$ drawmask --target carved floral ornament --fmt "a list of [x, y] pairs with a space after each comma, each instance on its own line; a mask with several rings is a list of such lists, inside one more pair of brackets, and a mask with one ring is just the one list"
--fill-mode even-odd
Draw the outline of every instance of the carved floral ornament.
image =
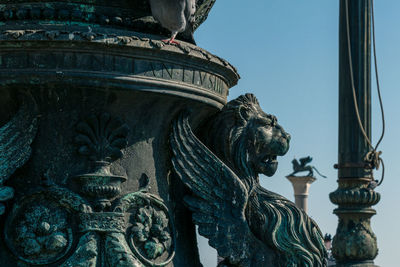
[[[76, 266], [82, 264], [86, 266], [95, 266], [102, 257], [106, 259], [102, 266], [165, 266], [173, 259], [175, 250], [174, 229], [168, 210], [161, 199], [149, 193], [142, 191], [128, 194], [116, 200], [110, 212], [94, 212], [90, 203], [79, 195], [59, 186], [52, 185], [20, 200], [14, 207], [6, 222], [5, 231], [5, 241], [10, 250], [23, 262], [35, 265], [42, 265], [57, 264], [57, 266]], [[104, 246], [104, 250], [99, 249]]]
[[[81, 183], [81, 193], [76, 193], [64, 187], [49, 183], [40, 187], [34, 193], [20, 198], [14, 205], [6, 220], [4, 231], [6, 244], [19, 261], [32, 265], [75, 266], [140, 266], [148, 266], [161, 267], [171, 262], [175, 254], [175, 230], [168, 209], [160, 198], [149, 193], [144, 189], [121, 196], [121, 184], [126, 181], [126, 177], [113, 175], [110, 170], [110, 162], [123, 156], [121, 149], [125, 148], [129, 128], [120, 119], [111, 117], [108, 113], [102, 113], [98, 115], [92, 115], [77, 125], [77, 134], [75, 141], [78, 146], [78, 152], [88, 158], [90, 162], [88, 172], [71, 178]], [[1, 130], [5, 131], [6, 124]]]

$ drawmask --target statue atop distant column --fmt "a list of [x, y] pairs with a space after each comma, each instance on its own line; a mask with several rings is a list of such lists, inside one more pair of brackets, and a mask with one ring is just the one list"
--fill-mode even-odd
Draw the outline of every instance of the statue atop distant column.
[[[314, 170], [321, 176], [326, 179], [326, 176], [322, 175], [314, 166], [308, 165], [312, 160], [312, 157], [308, 156], [298, 159], [300, 160], [294, 159], [292, 160], [293, 168], [293, 172], [287, 176], [286, 176], [288, 180], [292, 183], [294, 190], [295, 202], [297, 207], [307, 212], [308, 208], [307, 197], [308, 199], [309, 190], [310, 186], [316, 179], [314, 176]], [[302, 172], [309, 172], [301, 176], [295, 175]]]
[[293, 172], [288, 176], [294, 176], [298, 173], [301, 172], [308, 171], [308, 173], [306, 176], [310, 177], [314, 177], [314, 169], [321, 177], [326, 178], [326, 176], [322, 175], [314, 166], [308, 165], [312, 161], [312, 157], [308, 156], [306, 157], [300, 158], [299, 160], [295, 159], [292, 160], [293, 168]]

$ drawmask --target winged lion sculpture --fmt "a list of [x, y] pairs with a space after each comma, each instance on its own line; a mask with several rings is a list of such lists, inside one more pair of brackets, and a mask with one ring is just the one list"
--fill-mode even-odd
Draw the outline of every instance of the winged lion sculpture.
[[191, 190], [193, 194], [183, 199], [192, 212], [192, 219], [198, 226], [199, 233], [209, 239], [209, 244], [217, 250], [219, 255], [225, 259], [219, 266], [255, 267], [266, 266], [326, 266], [326, 251], [324, 247], [322, 234], [315, 222], [289, 200], [260, 186], [258, 174], [273, 176], [278, 166], [277, 157], [285, 154], [289, 147], [290, 137], [277, 122], [276, 117], [263, 112], [255, 96], [246, 94], [228, 103], [203, 129], [205, 134], [203, 140], [212, 150], [212, 151], [196, 137], [191, 129], [187, 116], [181, 114], [174, 123], [170, 141], [173, 153], [172, 162], [175, 171], [180, 178]]
[[288, 176], [293, 176], [298, 173], [301, 172], [308, 171], [308, 172], [307, 176], [314, 177], [314, 169], [321, 177], [326, 178], [328, 178], [327, 177], [321, 174], [318, 170], [318, 169], [313, 166], [309, 165], [308, 164], [312, 161], [312, 157], [308, 156], [306, 157], [300, 158], [299, 160], [295, 159], [292, 160], [293, 170], [293, 172]]

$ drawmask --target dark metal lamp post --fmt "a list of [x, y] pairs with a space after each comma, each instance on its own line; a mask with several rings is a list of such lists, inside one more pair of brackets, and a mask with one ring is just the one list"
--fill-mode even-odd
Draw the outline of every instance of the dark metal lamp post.
[[367, 166], [363, 159], [369, 151], [369, 146], [358, 124], [353, 97], [352, 81], [350, 73], [350, 59], [348, 49], [349, 41], [347, 28], [349, 28], [352, 64], [354, 76], [354, 84], [361, 121], [369, 140], [371, 136], [371, 16], [372, 0], [340, 0], [339, 52], [339, 151], [337, 168], [339, 188], [329, 196], [333, 203], [339, 206], [333, 211], [339, 218], [339, 223], [336, 234], [333, 240], [333, 254], [336, 260], [336, 266], [376, 266], [373, 261], [378, 254], [377, 239], [370, 226], [370, 218], [377, 213], [371, 207], [379, 202], [381, 196], [367, 186], [373, 181], [372, 169]]

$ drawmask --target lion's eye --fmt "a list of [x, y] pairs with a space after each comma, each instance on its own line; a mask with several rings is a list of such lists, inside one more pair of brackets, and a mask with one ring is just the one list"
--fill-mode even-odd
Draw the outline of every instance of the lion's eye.
[[277, 118], [275, 116], [271, 116], [272, 122], [272, 124], [273, 126], [277, 125]]
[[259, 125], [266, 126], [271, 126], [273, 127], [277, 125], [277, 118], [275, 116], [271, 115], [267, 115], [267, 117], [261, 117], [257, 118], [257, 122]]
[[256, 121], [261, 125], [272, 125], [273, 121], [271, 119], [267, 118], [260, 118]]

